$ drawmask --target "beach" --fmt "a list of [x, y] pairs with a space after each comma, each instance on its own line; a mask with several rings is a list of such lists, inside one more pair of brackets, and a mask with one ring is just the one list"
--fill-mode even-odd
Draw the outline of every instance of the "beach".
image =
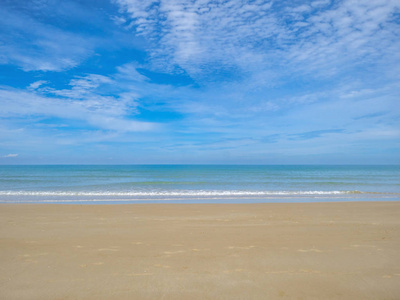
[[204, 204], [138, 204], [116, 205], [2, 204], [0, 210], [0, 271], [0, 299], [398, 299], [400, 292], [400, 202], [335, 202], [331, 203]]

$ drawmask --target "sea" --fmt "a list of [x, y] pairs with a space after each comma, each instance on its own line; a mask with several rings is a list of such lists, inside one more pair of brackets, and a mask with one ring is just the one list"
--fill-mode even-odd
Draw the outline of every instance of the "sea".
[[4, 166], [0, 167], [0, 203], [106, 204], [143, 203], [268, 203], [363, 201], [400, 201], [400, 166], [318, 165], [48, 165]]

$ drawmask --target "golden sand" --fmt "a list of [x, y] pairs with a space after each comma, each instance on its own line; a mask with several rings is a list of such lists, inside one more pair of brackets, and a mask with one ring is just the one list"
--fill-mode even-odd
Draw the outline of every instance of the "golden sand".
[[0, 299], [254, 299], [400, 299], [400, 202], [362, 202], [356, 203], [250, 204], [196, 204], [70, 205], [0, 205]]

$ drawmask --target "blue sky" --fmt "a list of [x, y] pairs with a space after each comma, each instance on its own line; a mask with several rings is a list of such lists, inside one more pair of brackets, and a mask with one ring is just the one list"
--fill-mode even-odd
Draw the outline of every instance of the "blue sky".
[[239, 164], [400, 164], [400, 2], [396, 0], [235, 1], [121, 0], [36, 0], [26, 1], [2, 0], [0, 12], [0, 164], [109, 164], [174, 163]]

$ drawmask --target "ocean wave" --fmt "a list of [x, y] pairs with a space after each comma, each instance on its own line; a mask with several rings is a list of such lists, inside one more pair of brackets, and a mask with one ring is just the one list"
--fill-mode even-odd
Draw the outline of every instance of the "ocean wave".
[[92, 196], [97, 197], [154, 197], [169, 197], [173, 196], [180, 197], [205, 197], [209, 196], [218, 197], [218, 196], [225, 197], [234, 196], [238, 197], [243, 196], [292, 196], [329, 195], [361, 194], [370, 193], [372, 192], [350, 191], [242, 191], [238, 190], [220, 191], [216, 191], [197, 190], [193, 191], [132, 191], [124, 192], [104, 191], [98, 192], [100, 191], [0, 191], [0, 196], [56, 196], [77, 196], [88, 197]]

